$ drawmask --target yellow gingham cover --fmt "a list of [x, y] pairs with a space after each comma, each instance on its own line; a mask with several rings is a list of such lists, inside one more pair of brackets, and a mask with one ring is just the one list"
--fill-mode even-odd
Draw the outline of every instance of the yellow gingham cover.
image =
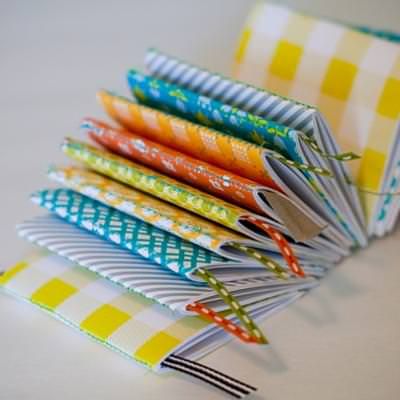
[[130, 292], [67, 260], [44, 250], [34, 250], [36, 251], [0, 276], [0, 287], [45, 309], [55, 316], [89, 335], [97, 340], [152, 369], [157, 370], [164, 359], [179, 346], [211, 324], [199, 316], [182, 316], [138, 294]]
[[[317, 107], [327, 119], [342, 150], [353, 151], [362, 156], [360, 161], [351, 163], [354, 177], [360, 187], [376, 192], [380, 191], [386, 165], [399, 123], [400, 115], [400, 46], [328, 21], [306, 16], [274, 4], [259, 3], [249, 17], [243, 30], [235, 59], [234, 74], [235, 78]], [[368, 219], [372, 217], [379, 196], [369, 195], [361, 193]]]

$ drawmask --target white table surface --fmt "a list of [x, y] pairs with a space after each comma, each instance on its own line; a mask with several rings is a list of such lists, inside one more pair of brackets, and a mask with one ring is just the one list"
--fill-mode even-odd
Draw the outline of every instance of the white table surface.
[[[156, 46], [175, 55], [215, 70], [227, 73], [239, 30], [252, 1], [215, 0], [80, 1], [26, 1], [0, 2], [0, 184], [0, 268], [15, 261], [30, 248], [15, 235], [14, 224], [39, 212], [27, 199], [31, 191], [49, 185], [44, 176], [49, 162], [65, 161], [58, 150], [63, 135], [74, 134], [81, 116], [102, 115], [93, 95], [100, 86], [126, 93], [124, 73], [129, 66], [142, 67], [142, 57], [147, 46]], [[345, 261], [323, 281], [321, 286], [301, 300], [262, 324], [272, 344], [268, 347], [247, 347], [235, 341], [205, 358], [206, 363], [258, 386], [260, 392], [253, 399], [325, 399], [398, 399], [400, 395], [400, 312], [400, 264], [397, 260], [400, 243], [400, 230]], [[226, 397], [204, 385], [194, 385], [191, 380], [174, 374], [159, 376], [146, 371], [102, 346], [89, 340], [30, 306], [0, 293], [0, 399], [14, 400], [31, 399], [188, 399], [221, 399]], [[400, 0], [337, 0], [329, 2], [320, 0], [292, 0], [284, 3], [294, 4], [308, 12], [354, 22], [395, 29], [400, 17]]]

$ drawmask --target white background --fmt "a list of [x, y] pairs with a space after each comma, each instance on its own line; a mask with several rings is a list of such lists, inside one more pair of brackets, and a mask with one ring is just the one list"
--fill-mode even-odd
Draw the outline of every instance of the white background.
[[[49, 185], [44, 176], [50, 162], [65, 162], [59, 151], [59, 145], [64, 135], [74, 135], [81, 117], [102, 115], [95, 101], [95, 91], [102, 87], [126, 93], [124, 74], [129, 67], [142, 68], [142, 58], [146, 47], [155, 46], [177, 56], [217, 71], [228, 73], [238, 32], [253, 1], [235, 0], [59, 1], [0, 1], [0, 269], [17, 260], [29, 247], [15, 235], [14, 224], [39, 212], [28, 200], [29, 192]], [[244, 346], [235, 341], [205, 358], [206, 363], [260, 387], [255, 399], [364, 399], [398, 399], [400, 391], [399, 371], [400, 367], [400, 264], [397, 260], [400, 235], [399, 228], [394, 235], [378, 242], [343, 263], [308, 296], [263, 324], [272, 345], [266, 348]], [[188, 379], [172, 374], [159, 377], [80, 335], [28, 305], [0, 293], [0, 399], [140, 399], [223, 399], [223, 395], [203, 385], [195, 385]], [[304, 11], [350, 22], [400, 30], [400, 0], [334, 0], [293, 0], [281, 2], [294, 5]]]

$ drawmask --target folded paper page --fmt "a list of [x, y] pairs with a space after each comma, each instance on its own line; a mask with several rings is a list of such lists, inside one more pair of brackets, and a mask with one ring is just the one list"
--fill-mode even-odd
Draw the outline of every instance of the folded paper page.
[[[349, 247], [358, 242], [349, 224], [339, 212], [336, 205], [330, 200], [327, 192], [322, 190], [314, 181], [312, 186], [289, 159], [274, 151], [211, 129], [190, 122], [154, 109], [139, 105], [129, 100], [102, 90], [98, 95], [99, 100], [109, 115], [126, 128], [192, 156], [200, 159], [267, 186], [275, 188], [277, 186], [297, 204], [303, 204], [317, 222], [321, 217], [329, 223], [332, 239], [341, 246]], [[349, 215], [347, 220], [352, 221], [353, 217]], [[363, 244], [363, 236], [359, 231], [361, 240]]]
[[31, 198], [33, 202], [55, 213], [64, 219], [111, 241], [116, 244], [134, 252], [187, 278], [197, 281], [201, 281], [194, 273], [197, 268], [213, 264], [223, 264], [230, 261], [222, 257], [146, 223], [117, 211], [98, 202], [67, 189], [56, 189], [54, 190], [45, 190], [34, 193]]
[[[46, 216], [19, 225], [18, 230], [21, 236], [73, 261], [79, 261], [79, 265], [83, 266], [130, 290], [141, 293], [148, 297], [161, 303], [160, 299], [167, 299], [167, 303], [163, 302], [175, 310], [186, 313], [197, 313], [213, 321], [223, 329], [247, 343], [266, 343], [265, 339], [239, 301], [243, 300], [253, 310], [255, 306], [260, 311], [287, 294], [306, 290], [316, 285], [316, 281], [312, 278], [298, 281], [294, 280], [284, 283], [277, 279], [268, 281], [267, 277], [230, 281], [228, 286], [217, 280], [213, 274], [199, 267], [197, 273], [209, 284], [209, 288], [187, 281], [177, 281], [178, 275], [174, 280], [163, 270], [157, 265], [134, 256], [128, 251], [114, 246], [91, 234], [82, 232], [79, 228], [67, 224], [55, 216]], [[233, 312], [247, 329], [242, 328], [218, 311]], [[171, 296], [175, 303], [170, 304]], [[214, 296], [210, 291], [211, 287], [214, 291]]]
[[[52, 167], [49, 172], [50, 178], [80, 193], [117, 209], [123, 212], [182, 238], [229, 259], [240, 261], [251, 261], [245, 254], [237, 252], [237, 246], [242, 245], [256, 250], [265, 247], [256, 242], [223, 227], [189, 213], [184, 210], [133, 189], [127, 187], [98, 174], [75, 167], [68, 167], [62, 168]], [[291, 249], [286, 250], [287, 243], [282, 236], [280, 248], [283, 257], [287, 263], [288, 267], [297, 271], [298, 259], [293, 260], [294, 255]]]
[[[319, 147], [316, 134], [309, 135], [285, 125], [258, 116], [187, 89], [178, 85], [171, 84], [163, 80], [144, 75], [132, 70], [128, 74], [128, 81], [133, 93], [140, 102], [156, 108], [160, 108], [220, 130], [231, 135], [259, 145], [263, 147], [275, 150], [296, 163], [296, 167], [303, 172], [317, 192], [319, 174], [314, 178], [315, 169], [309, 164], [324, 165], [324, 159], [328, 159], [340, 161], [351, 161], [360, 157], [350, 152], [340, 154], [334, 153], [328, 154]], [[359, 209], [358, 198], [353, 196], [349, 205]], [[334, 167], [332, 172], [336, 179], [340, 179], [343, 168], [339, 169], [339, 175]], [[333, 193], [334, 188], [327, 186], [328, 192]], [[335, 196], [341, 196], [340, 190]]]
[[[283, 235], [284, 227], [272, 219], [254, 214], [202, 192], [159, 173], [148, 168], [83, 143], [66, 138], [62, 146], [63, 151], [72, 158], [83, 163], [96, 171], [143, 191], [190, 211], [262, 242], [268, 250], [281, 251], [282, 240], [287, 243]], [[287, 246], [292, 255], [291, 247], [300, 253], [303, 246], [294, 244]], [[297, 268], [292, 261], [288, 261], [290, 267]], [[314, 252], [308, 248], [307, 253], [312, 257]]]
[[161, 362], [183, 342], [192, 335], [208, 328], [213, 329], [211, 324], [206, 320], [195, 316], [183, 316], [170, 312], [143, 296], [127, 293], [123, 289], [104, 280], [95, 274], [45, 251], [38, 252], [17, 264], [0, 277], [0, 284], [7, 289], [58, 315], [67, 321], [71, 321], [76, 327], [140, 362], [152, 369], [158, 369]]
[[[297, 241], [304, 242], [314, 248], [317, 244], [320, 250], [328, 249], [345, 256], [348, 251], [343, 246], [342, 236], [338, 235], [337, 231], [312, 210], [274, 189], [259, 184], [194, 158], [128, 131], [111, 127], [105, 123], [90, 119], [85, 119], [80, 128], [98, 143], [115, 153], [150, 167], [164, 174], [189, 184], [206, 192], [211, 193], [231, 203], [237, 202], [248, 209], [252, 208], [249, 204], [257, 204], [265, 211], [260, 214], [266, 214], [279, 222], [283, 222], [282, 231], [286, 232]], [[322, 234], [318, 237], [313, 236], [319, 232], [322, 226], [324, 228]]]
[[[350, 179], [346, 165], [341, 161], [327, 155], [337, 154], [339, 150], [322, 118], [315, 109], [266, 92], [251, 86], [243, 82], [238, 82], [181, 61], [156, 50], [152, 49], [146, 54], [146, 65], [151, 75], [177, 85], [181, 88], [190, 90], [224, 104], [223, 107], [234, 107], [234, 113], [250, 112], [257, 116], [262, 117], [263, 123], [278, 123], [298, 131], [305, 130], [310, 141], [307, 145], [302, 141], [297, 141], [297, 146], [302, 152], [302, 157], [307, 159], [309, 165], [319, 166], [329, 169], [334, 179], [329, 179], [323, 174], [304, 168], [300, 169], [293, 164], [291, 170], [281, 171], [281, 166], [270, 159], [266, 167], [268, 172], [288, 196], [293, 196], [295, 191], [297, 202], [303, 202], [318, 214], [324, 216], [331, 226], [337, 227], [352, 242], [352, 246], [365, 246], [367, 242], [362, 211], [355, 187], [349, 184]], [[269, 112], [260, 114], [257, 109], [261, 107]], [[284, 109], [286, 118], [282, 121], [280, 113]], [[313, 149], [315, 142], [320, 150]], [[122, 119], [128, 119], [127, 112]], [[316, 195], [319, 199], [313, 199], [312, 195]], [[264, 129], [260, 128], [258, 134]], [[280, 147], [285, 147], [283, 142]]]
[[400, 44], [358, 31], [337, 23], [304, 15], [275, 4], [260, 3], [249, 16], [242, 33], [235, 60], [235, 76], [258, 86], [317, 106], [327, 119], [338, 142], [343, 148], [350, 149], [361, 156], [360, 162], [352, 165], [352, 172], [358, 186], [362, 189], [361, 193], [368, 221], [370, 234], [386, 232], [388, 210], [396, 201], [394, 196], [378, 196], [367, 192], [397, 192], [400, 181], [391, 182], [400, 167], [399, 136], [400, 104]]
[[50, 253], [36, 251], [0, 276], [0, 286], [12, 294], [39, 306], [53, 316], [121, 354], [153, 370], [172, 369], [195, 377], [238, 398], [242, 398], [256, 390], [253, 386], [246, 384], [208, 367], [183, 357], [179, 354], [179, 350], [198, 337], [211, 338], [205, 348], [209, 351], [225, 342], [227, 337], [221, 337], [217, 340], [211, 340], [215, 329], [206, 319], [194, 316], [181, 316], [139, 295], [128, 293], [109, 282], [102, 279], [95, 274]]
[[304, 149], [300, 146], [301, 142], [309, 148], [307, 150], [312, 151], [323, 157], [336, 159], [340, 161], [349, 161], [359, 158], [356, 154], [350, 152], [342, 154], [327, 154], [320, 148], [315, 140], [302, 132], [281, 124], [257, 116], [195, 92], [153, 77], [145, 75], [135, 70], [130, 70], [127, 75], [129, 85], [135, 98], [141, 103], [176, 114], [182, 117], [222, 131], [243, 139], [277, 151], [286, 157], [298, 162], [298, 168], [307, 171], [314, 172], [313, 166], [307, 164], [307, 159], [303, 153]]
[[[277, 153], [215, 131], [201, 125], [197, 125], [190, 122], [130, 101], [107, 91], [100, 91], [97, 98], [109, 115], [128, 128], [146, 134], [149, 138], [184, 152], [195, 157], [199, 154], [203, 155], [201, 159], [270, 187], [279, 189], [279, 186], [265, 168], [264, 157], [269, 157], [290, 167], [295, 166], [294, 162]], [[320, 169], [316, 171], [320, 174], [331, 176], [331, 172]]]
[[[178, 275], [159, 265], [69, 223], [55, 215], [43, 215], [17, 225], [18, 234], [23, 238], [86, 268], [115, 283], [130, 291], [137, 292], [148, 298], [166, 306], [177, 312], [188, 314], [188, 304], [199, 303], [218, 311], [226, 310], [226, 304], [204, 283], [185, 280]], [[256, 273], [251, 277], [243, 278], [240, 271], [232, 272], [232, 268], [225, 273], [231, 275], [229, 280], [224, 283], [227, 288], [240, 302], [243, 306], [293, 292], [307, 290], [317, 285], [318, 281], [312, 278], [300, 279], [292, 277], [284, 281], [275, 278], [274, 274]], [[324, 276], [325, 268], [313, 266], [305, 269], [319, 277]], [[246, 263], [247, 269], [252, 267]]]
[[[34, 202], [46, 208], [72, 223], [135, 253], [143, 256], [165, 267], [190, 279], [197, 279], [205, 281], [221, 298], [244, 325], [248, 331], [243, 339], [262, 344], [267, 343], [266, 339], [241, 305], [219, 280], [210, 272], [202, 268], [201, 264], [205, 265], [217, 262], [213, 254], [182, 240], [143, 222], [124, 215], [86, 197], [68, 190], [40, 191], [31, 197]], [[188, 267], [191, 263], [191, 268], [196, 264], [195, 268], [190, 271], [182, 272], [182, 268]], [[192, 251], [185, 254], [185, 247]], [[274, 265], [272, 261], [269, 269], [273, 269]], [[222, 318], [214, 322], [223, 323]], [[225, 261], [222, 257], [218, 257], [221, 262]]]
[[[315, 222], [313, 216], [307, 214], [307, 210], [302, 208], [279, 190], [261, 185], [255, 182], [192, 157], [150, 140], [135, 133], [113, 127], [97, 120], [86, 118], [81, 125], [81, 129], [94, 140], [108, 149], [132, 160], [141, 163], [169, 176], [194, 186], [199, 189], [262, 215], [265, 214], [283, 223], [296, 241], [304, 241], [312, 238], [320, 233], [322, 229], [326, 227], [326, 222], [319, 217]], [[271, 207], [271, 203], [276, 199], [277, 207]]]

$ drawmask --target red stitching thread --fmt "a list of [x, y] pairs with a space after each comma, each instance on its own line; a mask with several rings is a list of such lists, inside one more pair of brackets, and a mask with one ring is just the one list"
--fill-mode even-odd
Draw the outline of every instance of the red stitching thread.
[[193, 311], [210, 319], [225, 330], [229, 332], [237, 337], [244, 342], [249, 343], [260, 343], [260, 340], [256, 337], [248, 333], [240, 327], [234, 324], [229, 320], [219, 314], [201, 303], [192, 303], [186, 306], [187, 311]]
[[245, 217], [250, 221], [266, 232], [278, 246], [282, 255], [287, 263], [292, 272], [298, 276], [305, 277], [305, 274], [303, 270], [300, 266], [298, 260], [293, 251], [291, 247], [285, 238], [274, 228], [267, 223], [256, 218], [252, 216]]

